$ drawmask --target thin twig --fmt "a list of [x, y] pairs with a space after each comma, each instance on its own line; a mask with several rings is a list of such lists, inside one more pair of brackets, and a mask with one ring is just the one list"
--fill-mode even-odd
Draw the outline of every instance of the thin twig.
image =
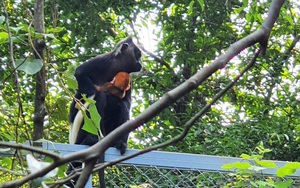
[[60, 157], [59, 155], [54, 153], [55, 152], [50, 152], [46, 151], [43, 149], [41, 149], [36, 147], [28, 146], [20, 144], [13, 143], [9, 142], [4, 142], [0, 141], [0, 146], [5, 147], [13, 148], [15, 149], [24, 150], [36, 153], [47, 156], [51, 158], [55, 161], [61, 158]]
[[[14, 74], [14, 83], [16, 90], [17, 100], [19, 109], [18, 114], [18, 120], [21, 116], [24, 120], [25, 119], [23, 113], [23, 107], [21, 98], [20, 93], [19, 80], [18, 73], [16, 69], [16, 66], [14, 58], [14, 52], [12, 36], [10, 29], [8, 17], [8, 14], [6, 10], [6, 5], [4, 1], [5, 0], [2, 0], [3, 8], [5, 17], [5, 21], [7, 29], [9, 45], [10, 54], [10, 58], [12, 63], [12, 66], [15, 71]], [[17, 142], [18, 140], [18, 129], [17, 131], [18, 126], [19, 125], [15, 125], [15, 131], [16, 136], [15, 138]], [[18, 124], [18, 122], [16, 123]]]

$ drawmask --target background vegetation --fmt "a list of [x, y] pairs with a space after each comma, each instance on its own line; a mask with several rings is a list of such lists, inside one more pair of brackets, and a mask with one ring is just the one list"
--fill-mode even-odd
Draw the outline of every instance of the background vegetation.
[[[32, 138], [35, 92], [35, 76], [18, 67], [18, 83], [16, 83], [11, 58], [11, 54], [19, 63], [28, 60], [30, 68], [34, 64], [32, 50], [32, 39], [44, 37], [46, 41], [45, 58], [47, 76], [46, 117], [44, 123], [43, 139], [64, 143], [68, 143], [68, 110], [75, 87], [73, 74], [75, 67], [94, 56], [111, 50], [116, 42], [129, 35], [133, 35], [144, 50], [143, 62], [144, 70], [133, 78], [133, 97], [132, 118], [136, 116], [168, 91], [182, 83], [221, 54], [234, 42], [259, 28], [266, 17], [271, 0], [240, 0], [218, 1], [211, 0], [151, 1], [111, 1], [107, 0], [99, 1], [54, 0], [45, 2], [45, 35], [37, 35], [33, 29], [33, 1], [24, 1], [4, 0], [1, 8], [7, 10], [10, 30], [13, 41], [13, 55], [10, 50], [8, 40], [8, 31], [4, 14], [0, 16], [0, 130], [0, 140], [5, 141], [14, 140], [21, 143]], [[263, 154], [265, 159], [300, 161], [300, 76], [299, 33], [300, 29], [299, 2], [290, 0], [285, 2], [278, 19], [271, 33], [266, 54], [258, 58], [256, 64], [225, 96], [209, 109], [208, 113], [195, 124], [183, 141], [162, 149], [168, 151], [239, 157], [242, 153], [253, 154]], [[239, 56], [235, 58], [223, 69], [212, 76], [194, 91], [186, 95], [160, 114], [131, 134], [129, 148], [142, 148], [166, 141], [177, 135], [184, 129], [183, 125], [233, 79], [245, 65], [249, 63], [254, 53], [254, 47], [243, 51]]]

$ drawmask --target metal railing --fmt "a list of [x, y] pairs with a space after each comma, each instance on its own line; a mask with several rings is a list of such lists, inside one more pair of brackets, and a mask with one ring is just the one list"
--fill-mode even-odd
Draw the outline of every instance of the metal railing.
[[[286, 164], [286, 162], [278, 161], [274, 161], [277, 167], [273, 168], [263, 168], [258, 172], [251, 174], [241, 174], [237, 173], [233, 170], [227, 170], [220, 168], [225, 164], [244, 161], [244, 162], [255, 163], [253, 160], [239, 158], [214, 156], [193, 154], [155, 151], [146, 153], [125, 161], [115, 166], [106, 168], [106, 179], [107, 187], [149, 188], [156, 187], [162, 188], [177, 187], [179, 188], [184, 187], [231, 187], [241, 185], [241, 187], [253, 187], [253, 181], [260, 181], [271, 182], [280, 181], [284, 181], [286, 180], [276, 177], [276, 170]], [[48, 150], [55, 151], [65, 155], [87, 148], [89, 146], [64, 144], [47, 142], [43, 142], [42, 147]], [[122, 157], [119, 152], [114, 148], [109, 148], [105, 154], [105, 161], [113, 161]], [[293, 179], [293, 183], [291, 187], [300, 187], [300, 171], [298, 170], [289, 178]], [[126, 151], [125, 156], [138, 152], [138, 150], [130, 149]], [[94, 185], [97, 185], [98, 178], [95, 178]], [[91, 183], [90, 181], [87, 187], [91, 187]]]

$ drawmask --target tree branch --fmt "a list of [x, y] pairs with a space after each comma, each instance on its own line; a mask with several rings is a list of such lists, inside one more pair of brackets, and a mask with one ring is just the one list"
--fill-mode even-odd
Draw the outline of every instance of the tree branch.
[[233, 86], [249, 69], [253, 67], [260, 52], [260, 50], [258, 50], [251, 61], [242, 71], [239, 75], [237, 75], [235, 79], [231, 82], [223, 89], [215, 95], [215, 96], [210, 103], [206, 104], [201, 110], [184, 125], [185, 128], [181, 134], [166, 142], [149, 147], [131, 155], [121, 158], [115, 161], [109, 162], [102, 164], [98, 167], [97, 167], [93, 170], [96, 171], [103, 168], [117, 164], [121, 162], [135, 157], [142, 154], [165, 147], [178, 142], [184, 139], [190, 129], [198, 119], [204, 115], [210, 107], [226, 93], [229, 89], [233, 87]]
[[[10, 29], [8, 17], [8, 14], [6, 10], [6, 5], [4, 1], [5, 0], [2, 0], [3, 8], [5, 17], [5, 21], [7, 29], [9, 45], [10, 57], [12, 64], [12, 65], [14, 72], [14, 84], [16, 89], [17, 95], [16, 93], [17, 97], [18, 105], [19, 105], [18, 118], [23, 117], [21, 118], [25, 119], [23, 115], [23, 107], [21, 98], [20, 93], [21, 93], [20, 90], [18, 73], [16, 69], [17, 69], [14, 58], [14, 52], [12, 36]], [[15, 131], [16, 135], [18, 135], [18, 134], [17, 130], [16, 130]], [[18, 136], [16, 136], [16, 141], [18, 138]], [[16, 129], [18, 126], [17, 125], [15, 129]]]
[[20, 144], [13, 143], [9, 142], [4, 142], [0, 141], [0, 146], [5, 147], [13, 148], [15, 149], [24, 150], [36, 153], [43, 155], [45, 155], [52, 158], [54, 161], [59, 159], [60, 157], [59, 155], [52, 152], [48, 152], [43, 149], [41, 149], [36, 147], [28, 146]]

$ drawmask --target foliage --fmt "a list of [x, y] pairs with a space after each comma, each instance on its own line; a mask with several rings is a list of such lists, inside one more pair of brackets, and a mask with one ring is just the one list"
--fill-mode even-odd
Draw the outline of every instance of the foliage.
[[263, 181], [256, 178], [257, 174], [261, 171], [270, 168], [274, 168], [278, 166], [275, 162], [271, 161], [262, 160], [263, 155], [258, 155], [250, 156], [242, 153], [241, 157], [248, 160], [245, 162], [237, 162], [229, 164], [226, 164], [221, 167], [224, 169], [235, 169], [236, 172], [229, 174], [237, 180], [231, 183], [227, 184], [226, 187], [249, 187], [247, 186], [256, 187], [267, 187], [286, 188], [290, 187], [293, 183], [293, 179], [288, 179], [286, 180], [282, 178], [294, 174], [296, 170], [300, 168], [299, 162], [287, 163], [284, 167], [277, 168], [276, 175], [281, 178], [270, 177], [265, 177], [265, 180]]
[[[44, 139], [64, 143], [68, 143], [68, 110], [76, 85], [73, 74], [76, 66], [95, 55], [111, 50], [116, 42], [128, 35], [135, 35], [140, 43], [148, 43], [145, 33], [150, 33], [150, 46], [142, 46], [157, 56], [162, 61], [157, 61], [151, 56], [144, 54], [143, 63], [145, 70], [139, 75], [133, 77], [133, 94], [132, 117], [136, 116], [171, 89], [177, 86], [211, 62], [234, 42], [259, 28], [270, 5], [270, 1], [244, 0], [216, 1], [212, 0], [150, 1], [107, 1], [45, 1], [45, 18], [46, 34], [35, 33], [32, 24], [32, 15], [33, 1], [25, 1], [5, 0], [6, 9], [13, 43], [13, 53], [9, 49], [9, 35], [4, 15], [0, 15], [0, 101], [0, 121], [1, 125], [0, 139], [4, 141], [14, 140], [21, 143], [32, 139], [35, 82], [33, 74], [40, 68], [40, 63], [33, 59], [32, 39], [45, 37], [47, 47], [45, 57], [48, 80], [47, 81], [48, 92], [46, 97], [47, 113], [45, 124]], [[300, 161], [300, 94], [300, 61], [299, 44], [293, 45], [299, 35], [299, 2], [294, 0], [285, 2], [269, 40], [266, 56], [260, 56], [254, 68], [241, 78], [237, 84], [193, 126], [186, 138], [181, 142], [163, 149], [169, 151], [230, 156], [238, 156], [242, 153], [260, 154], [262, 148], [267, 148], [271, 150], [263, 155], [265, 159]], [[173, 105], [131, 134], [130, 148], [142, 148], [166, 141], [177, 135], [184, 129], [183, 125], [233, 79], [245, 65], [249, 63], [256, 47], [244, 51], [227, 66], [211, 77], [194, 91], [179, 100]], [[10, 54], [17, 61], [18, 71], [14, 71]], [[17, 72], [19, 80], [19, 92], [14, 79], [14, 72]], [[21, 169], [22, 164], [18, 164], [20, 168], [14, 165], [7, 166], [7, 169]], [[1, 164], [10, 164], [7, 158], [1, 158]], [[255, 187], [263, 182], [252, 182]], [[16, 175], [14, 179], [22, 175]]]

